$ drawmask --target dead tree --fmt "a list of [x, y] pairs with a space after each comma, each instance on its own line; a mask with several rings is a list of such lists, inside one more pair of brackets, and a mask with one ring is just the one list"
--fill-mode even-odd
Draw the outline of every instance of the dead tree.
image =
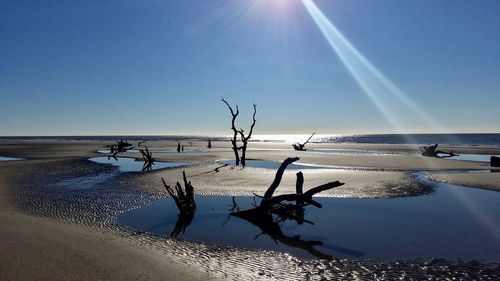
[[143, 171], [148, 171], [152, 170], [152, 165], [156, 164], [155, 163], [155, 158], [153, 158], [152, 153], [148, 150], [147, 146], [145, 146], [145, 150], [140, 149], [139, 151], [140, 151], [143, 157], [144, 163], [142, 170]]
[[[246, 153], [248, 142], [251, 137], [256, 121], [256, 109], [257, 105], [253, 103], [253, 107], [254, 111], [253, 113], [252, 124], [250, 130], [246, 137], [243, 129], [237, 129], [235, 123], [237, 117], [239, 113], [239, 109], [237, 105], [235, 106], [236, 112], [224, 98], [220, 100], [225, 103], [230, 111], [232, 116], [231, 125], [231, 129], [233, 132], [233, 136], [231, 140], [232, 147], [235, 157], [235, 165], [239, 167], [240, 163], [244, 166], [246, 165]], [[238, 134], [240, 135], [240, 139], [243, 144], [239, 147], [237, 140]], [[243, 151], [240, 159], [239, 150]]]
[[299, 151], [306, 151], [306, 150], [305, 146], [316, 133], [315, 131], [307, 140], [307, 141], [302, 144], [300, 143], [296, 143], [292, 144], [292, 145], [294, 149], [294, 150]]
[[[454, 151], [446, 152], [439, 150], [437, 150], [438, 144], [433, 144], [435, 145], [423, 146], [419, 147], [422, 156], [432, 157], [441, 158], [457, 156], [458, 155], [453, 152]], [[440, 154], [445, 154], [443, 155], [438, 155]]]
[[[291, 237], [285, 236], [281, 230], [281, 224], [287, 220], [295, 221], [299, 224], [306, 223], [314, 224], [304, 218], [305, 206], [312, 205], [321, 209], [322, 205], [313, 199], [313, 195], [323, 191], [328, 190], [343, 185], [343, 183], [336, 181], [315, 187], [303, 193], [303, 183], [304, 181], [302, 172], [297, 173], [296, 193], [273, 196], [281, 181], [284, 172], [288, 165], [300, 159], [298, 158], [287, 158], [281, 165], [276, 173], [274, 181], [267, 190], [261, 200], [260, 204], [251, 209], [240, 211], [238, 207], [233, 207], [239, 211], [231, 212], [230, 214], [245, 220], [255, 225], [261, 229], [263, 233], [269, 235], [272, 239], [294, 247], [305, 249], [314, 255], [321, 258], [325, 258], [329, 257], [314, 249], [314, 246], [323, 244], [319, 241], [307, 241], [301, 240], [298, 236]], [[232, 205], [236, 205], [234, 201]]]
[[251, 124], [250, 130], [247, 136], [244, 135], [244, 131], [245, 130], [241, 129], [237, 132], [240, 134], [241, 140], [243, 144], [240, 148], [242, 152], [241, 155], [241, 162], [242, 166], [246, 166], [246, 153], [248, 142], [251, 137], [256, 121], [256, 117], [255, 119], [256, 113], [256, 104], [253, 104], [253, 110], [254, 108], [252, 119], [252, 126]]
[[233, 136], [231, 140], [232, 148], [233, 151], [235, 156], [235, 165], [239, 167], [240, 161], [240, 157], [239, 155], [237, 142], [238, 130], [236, 129], [235, 122], [237, 117], [239, 113], [239, 109], [237, 105], [234, 107], [236, 107], [236, 111], [234, 111], [232, 107], [229, 104], [224, 98], [220, 99], [226, 104], [232, 116], [231, 127], [232, 132], [233, 130]]
[[178, 220], [170, 236], [176, 237], [182, 230], [183, 234], [185, 230], [191, 223], [193, 218], [196, 211], [196, 204], [194, 198], [194, 189], [190, 181], [188, 183], [185, 172], [184, 170], [183, 173], [184, 191], [178, 181], [175, 186], [175, 190], [166, 184], [166, 183], [162, 177], [163, 184], [167, 191], [174, 201], [179, 211]]

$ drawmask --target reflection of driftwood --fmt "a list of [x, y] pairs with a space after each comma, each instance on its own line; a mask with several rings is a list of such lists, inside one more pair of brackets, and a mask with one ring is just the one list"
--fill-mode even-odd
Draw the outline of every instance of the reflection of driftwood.
[[179, 211], [179, 215], [178, 220], [175, 227], [171, 234], [172, 236], [176, 236], [182, 231], [184, 234], [185, 229], [189, 226], [193, 218], [196, 211], [196, 204], [194, 198], [194, 189], [190, 181], [187, 181], [185, 172], [183, 171], [184, 191], [179, 182], [176, 183], [175, 188], [175, 192], [171, 187], [166, 184], [162, 177], [162, 181], [167, 191], [174, 201]]
[[152, 169], [152, 165], [156, 164], [155, 163], [155, 159], [152, 157], [152, 153], [148, 150], [147, 146], [145, 146], [145, 150], [140, 149], [139, 151], [140, 151], [143, 157], [144, 163], [142, 170], [143, 171], [149, 171]]
[[320, 192], [343, 185], [338, 181], [332, 182], [319, 186], [313, 188], [303, 193], [303, 183], [304, 181], [302, 172], [297, 173], [296, 193], [273, 196], [281, 181], [284, 172], [288, 165], [300, 159], [298, 158], [287, 158], [281, 165], [276, 173], [274, 181], [267, 190], [262, 198], [260, 204], [249, 210], [239, 211], [234, 201], [232, 207], [238, 211], [230, 213], [232, 215], [246, 220], [260, 228], [262, 232], [270, 236], [273, 240], [278, 241], [293, 247], [301, 248], [320, 258], [328, 258], [329, 256], [322, 253], [315, 249], [314, 246], [321, 245], [321, 241], [308, 241], [300, 240], [299, 236], [288, 237], [282, 232], [280, 224], [287, 220], [296, 221], [298, 224], [307, 223], [313, 224], [304, 218], [304, 213], [306, 205], [313, 205], [321, 209], [322, 205], [312, 199], [313, 195]]
[[490, 166], [493, 167], [500, 167], [500, 157], [492, 156], [491, 155], [490, 162]]
[[294, 150], [299, 151], [306, 151], [305, 145], [306, 145], [315, 134], [315, 131], [307, 140], [307, 141], [302, 144], [300, 143], [296, 143], [292, 144], [292, 145], [294, 149]]
[[[222, 102], [226, 104], [232, 116], [231, 125], [231, 129], [233, 132], [233, 136], [231, 140], [232, 147], [235, 157], [235, 166], [239, 166], [241, 161], [242, 166], [246, 166], [246, 153], [248, 142], [251, 137], [256, 121], [256, 104], [253, 104], [253, 110], [254, 108], [252, 119], [252, 124], [249, 132], [246, 137], [243, 129], [236, 129], [235, 121], [239, 113], [239, 109], [237, 105], [235, 106], [236, 112], [223, 97]], [[242, 146], [238, 146], [237, 139], [238, 134], [240, 135], [240, 139], [243, 144]], [[242, 150], [241, 159], [238, 150]]]
[[[458, 156], [452, 152], [454, 151], [446, 152], [439, 150], [437, 150], [438, 144], [433, 144], [435, 145], [423, 146], [419, 147], [421, 151], [421, 155], [423, 156], [432, 157], [442, 158], [449, 157]], [[443, 155], [438, 155], [440, 154], [445, 154]]]

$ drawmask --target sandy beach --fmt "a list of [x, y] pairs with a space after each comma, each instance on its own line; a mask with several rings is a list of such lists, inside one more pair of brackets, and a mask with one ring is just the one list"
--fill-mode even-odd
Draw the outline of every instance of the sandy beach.
[[[252, 167], [241, 168], [219, 162], [232, 159], [232, 152], [227, 142], [214, 142], [212, 150], [207, 149], [205, 142], [186, 143], [185, 148], [195, 152], [177, 153], [153, 153], [157, 161], [190, 163], [190, 166], [157, 170], [145, 173], [126, 173], [117, 177], [115, 183], [126, 191], [110, 207], [102, 208], [84, 198], [69, 209], [59, 205], [56, 193], [46, 189], [76, 175], [97, 175], [112, 168], [86, 160], [105, 155], [97, 152], [110, 142], [98, 141], [25, 141], [2, 140], [0, 144], [0, 156], [23, 158], [25, 160], [0, 162], [0, 260], [0, 280], [222, 280], [282, 279], [287, 278], [300, 280], [306, 276], [315, 276], [321, 263], [301, 260], [287, 255], [246, 249], [226, 248], [155, 236], [117, 227], [114, 223], [117, 214], [149, 204], [159, 198], [168, 197], [160, 179], [162, 178], [171, 186], [181, 179], [183, 170], [194, 185], [196, 195], [244, 195], [263, 194], [274, 178], [275, 170]], [[346, 183], [341, 187], [324, 192], [321, 196], [353, 198], [382, 198], [415, 196], [429, 192], [410, 174], [415, 171], [427, 171], [434, 180], [467, 186], [495, 190], [500, 189], [500, 168], [490, 168], [488, 163], [423, 157], [416, 154], [418, 147], [362, 144], [311, 144], [309, 152], [292, 151], [290, 144], [256, 142], [250, 144], [247, 159], [282, 161], [288, 157], [300, 157], [299, 164], [320, 166], [320, 168], [303, 170], [306, 188], [337, 180]], [[277, 193], [295, 192], [295, 170], [287, 170]], [[458, 153], [500, 154], [500, 148], [452, 147]], [[145, 144], [152, 150], [175, 150], [177, 142], [157, 141]], [[324, 149], [350, 149], [376, 151], [380, 154], [333, 154]], [[356, 263], [331, 261], [342, 269], [351, 269], [361, 275], [365, 274]], [[138, 152], [126, 152], [123, 157], [142, 158]], [[280, 264], [279, 269], [269, 267], [268, 262]], [[245, 261], [250, 257], [256, 261], [250, 265]]]

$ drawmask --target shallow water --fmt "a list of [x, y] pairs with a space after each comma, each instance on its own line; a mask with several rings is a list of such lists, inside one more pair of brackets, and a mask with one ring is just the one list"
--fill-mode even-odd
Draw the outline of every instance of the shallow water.
[[21, 158], [6, 157], [0, 156], [0, 161], [10, 161], [25, 160]]
[[479, 154], [461, 154], [459, 155], [447, 158], [448, 159], [457, 160], [468, 161], [487, 162], [489, 163], [490, 161], [491, 155]]
[[[148, 150], [152, 153], [180, 153], [175, 149], [166, 150], [148, 149]], [[202, 152], [202, 151], [195, 149], [184, 149], [181, 153], [193, 153]], [[97, 150], [98, 153], [106, 154], [110, 154], [112, 152], [108, 149]], [[138, 149], [130, 149], [126, 151], [129, 152], [140, 153], [140, 150]]]
[[329, 153], [333, 154], [350, 155], [398, 155], [398, 153], [394, 153], [383, 151], [372, 150], [354, 149], [309, 149], [305, 152]]
[[[273, 161], [265, 160], [246, 160], [246, 167], [259, 168], [269, 169], [273, 169], [275, 170], [279, 168], [282, 163], [282, 162]], [[310, 164], [294, 163], [287, 165], [287, 170], [291, 170], [316, 169], [329, 169], [334, 167], [316, 165]], [[221, 160], [220, 163], [230, 165], [234, 165], [236, 161], [232, 160]]]
[[[108, 164], [119, 167], [120, 172], [138, 172], [142, 171], [144, 163], [143, 161], [139, 161], [132, 158], [121, 157], [117, 157], [116, 160], [114, 158], [102, 157], [95, 157], [88, 160], [101, 164]], [[189, 165], [189, 163], [175, 162], [161, 162], [155, 161], [155, 165], [152, 165], [152, 170], [167, 168], [171, 168], [185, 166]]]
[[[196, 197], [198, 208], [192, 223], [177, 238], [223, 245], [287, 252], [297, 256], [309, 258], [330, 256], [354, 259], [370, 259], [382, 261], [420, 257], [439, 257], [453, 260], [457, 258], [474, 259], [492, 262], [500, 262], [500, 217], [500, 193], [491, 191], [467, 188], [447, 184], [435, 183], [436, 191], [430, 195], [423, 196], [387, 199], [364, 199], [316, 198], [323, 206], [322, 210], [309, 206], [306, 211], [306, 219], [313, 221], [314, 225], [287, 222], [282, 225], [282, 231], [289, 239], [275, 242], [266, 234], [262, 234], [258, 227], [238, 218], [227, 216], [231, 198], [222, 196], [206, 196]], [[176, 208], [171, 198], [164, 198], [150, 206], [124, 213], [118, 217], [118, 223], [125, 225], [137, 230], [169, 236], [174, 228], [178, 217]], [[241, 210], [251, 208], [252, 197], [235, 197]], [[313, 247], [296, 239], [320, 241], [324, 244]]]

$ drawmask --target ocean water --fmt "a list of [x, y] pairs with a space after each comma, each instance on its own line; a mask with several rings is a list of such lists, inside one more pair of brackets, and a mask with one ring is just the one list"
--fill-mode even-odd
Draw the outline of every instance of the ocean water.
[[[437, 143], [443, 145], [489, 146], [500, 147], [500, 133], [487, 133], [482, 134], [365, 134], [351, 135], [321, 134], [315, 135], [310, 142], [323, 143], [350, 143], [393, 144], [433, 144]], [[133, 141], [149, 141], [168, 140], [188, 142], [189, 141], [220, 141], [229, 140], [229, 136], [213, 135], [200, 135], [196, 136], [190, 135], [111, 135], [107, 136], [17, 136], [13, 137], [7, 136], [0, 136], [0, 140], [75, 140], [98, 141], [116, 141], [122, 139]], [[281, 135], [254, 135], [250, 141], [269, 142], [282, 142], [286, 143], [301, 142], [305, 142], [310, 135], [303, 134], [287, 135], [283, 134]]]

